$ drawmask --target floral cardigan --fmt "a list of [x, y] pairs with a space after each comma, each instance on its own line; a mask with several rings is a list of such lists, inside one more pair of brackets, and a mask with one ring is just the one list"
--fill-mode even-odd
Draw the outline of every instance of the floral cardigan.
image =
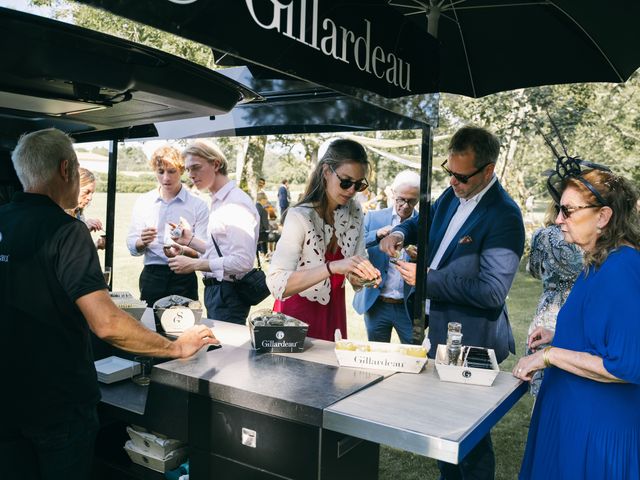
[[[334, 233], [334, 227], [327, 225], [310, 203], [289, 208], [282, 233], [272, 257], [267, 279], [268, 286], [275, 298], [281, 300], [289, 278], [292, 273], [317, 267], [325, 264], [326, 245], [328, 245]], [[368, 258], [365, 246], [363, 214], [361, 206], [351, 199], [347, 204], [334, 210], [334, 223], [338, 246], [345, 258], [358, 255]], [[324, 305], [328, 304], [330, 297], [330, 283], [329, 278], [299, 293], [300, 296]]]

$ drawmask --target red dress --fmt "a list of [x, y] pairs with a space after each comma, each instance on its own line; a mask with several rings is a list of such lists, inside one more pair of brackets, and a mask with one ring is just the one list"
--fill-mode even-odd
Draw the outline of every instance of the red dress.
[[[281, 312], [309, 324], [308, 337], [326, 340], [334, 341], [335, 330], [340, 329], [343, 338], [347, 339], [345, 292], [343, 284], [345, 276], [341, 274], [333, 274], [330, 278], [330, 299], [328, 304], [324, 305], [307, 299], [297, 294], [290, 297], [283, 301], [276, 300], [273, 308], [274, 312]], [[335, 253], [326, 252], [325, 257], [326, 262], [344, 259], [341, 250], [337, 249]]]

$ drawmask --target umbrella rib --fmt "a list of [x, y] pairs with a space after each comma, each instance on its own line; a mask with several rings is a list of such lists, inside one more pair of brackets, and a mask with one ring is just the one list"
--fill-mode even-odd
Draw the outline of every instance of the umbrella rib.
[[415, 5], [412, 5], [404, 3], [396, 3], [391, 0], [390, 0], [388, 5], [395, 6], [404, 8], [408, 8], [415, 9], [423, 11], [425, 10], [425, 6], [419, 3]]
[[474, 99], [477, 95], [475, 84], [469, 61], [469, 58], [466, 44], [458, 17], [457, 16], [456, 8], [453, 1], [450, 4], [451, 9], [455, 18], [455, 23], [458, 29], [461, 41], [467, 68], [473, 94]]
[[[456, 9], [461, 10], [484, 9], [495, 8], [511, 7], [534, 6], [539, 6], [545, 4], [552, 4], [548, 1], [543, 2], [537, 2], [515, 3], [511, 4], [489, 5], [479, 5], [473, 6], [459, 7]], [[466, 0], [462, 0], [454, 3], [461, 3]]]
[[561, 8], [553, 2], [548, 2], [564, 15], [579, 28], [600, 53], [609, 65], [615, 74], [618, 78], [620, 82], [624, 82], [625, 80], [622, 76], [609, 58], [600, 47], [596, 41], [589, 34], [582, 26], [577, 20], [570, 15], [565, 10]]

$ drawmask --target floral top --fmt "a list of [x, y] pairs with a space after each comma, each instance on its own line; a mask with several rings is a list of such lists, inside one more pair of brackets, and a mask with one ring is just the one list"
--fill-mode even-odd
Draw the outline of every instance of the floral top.
[[[538, 326], [555, 331], [557, 315], [569, 294], [577, 277], [583, 268], [581, 249], [575, 245], [566, 242], [559, 226], [552, 225], [535, 231], [532, 237], [528, 269], [532, 276], [542, 280], [543, 290], [535, 315], [529, 327], [528, 335]], [[530, 391], [533, 396], [537, 396], [541, 383], [544, 371], [540, 370], [534, 374], [530, 383]], [[534, 353], [525, 345], [526, 355]], [[541, 345], [538, 349], [545, 347]]]
[[[327, 225], [310, 204], [305, 204], [289, 208], [281, 235], [272, 258], [267, 276], [267, 283], [271, 292], [276, 299], [282, 300], [288, 279], [293, 272], [310, 269], [325, 264], [326, 248], [334, 234], [334, 227]], [[334, 221], [337, 243], [344, 258], [358, 255], [368, 258], [365, 247], [363, 213], [359, 204], [352, 200], [334, 211]], [[328, 304], [330, 299], [330, 280], [325, 280], [299, 293], [300, 296], [324, 305]]]
[[[536, 315], [549, 309], [557, 311], [564, 303], [578, 275], [583, 267], [581, 250], [575, 245], [566, 242], [559, 226], [552, 225], [535, 231], [532, 237], [531, 250], [529, 261], [529, 270], [532, 276], [542, 280], [543, 290], [537, 309]], [[551, 327], [555, 328], [555, 318]]]

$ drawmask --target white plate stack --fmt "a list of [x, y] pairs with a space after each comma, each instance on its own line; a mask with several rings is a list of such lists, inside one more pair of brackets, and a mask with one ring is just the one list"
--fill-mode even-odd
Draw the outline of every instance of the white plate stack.
[[109, 384], [115, 382], [131, 378], [140, 373], [140, 363], [115, 356], [111, 356], [94, 362], [97, 374], [98, 380], [103, 383]]

